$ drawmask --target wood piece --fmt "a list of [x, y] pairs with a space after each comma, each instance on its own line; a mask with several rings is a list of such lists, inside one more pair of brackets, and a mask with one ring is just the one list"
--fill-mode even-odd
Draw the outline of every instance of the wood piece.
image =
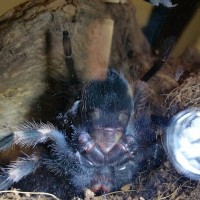
[[111, 19], [106, 19], [103, 21], [96, 20], [89, 26], [88, 30], [89, 34], [88, 53], [88, 61], [87, 59], [88, 66], [90, 70], [88, 71], [87, 69], [86, 79], [102, 79], [106, 78], [107, 68], [108, 68], [110, 55], [112, 40], [114, 24], [114, 21]]
[[[73, 102], [70, 95], [58, 81], [65, 80], [69, 76], [64, 59], [63, 42], [63, 31], [68, 30], [71, 38], [72, 54], [74, 59], [75, 67], [78, 77], [84, 82], [88, 81], [96, 73], [96, 69], [93, 65], [96, 61], [90, 57], [92, 48], [95, 49], [96, 44], [91, 41], [88, 33], [89, 27], [98, 22], [99, 30], [102, 28], [102, 37], [104, 41], [100, 44], [103, 49], [108, 48], [105, 52], [99, 48], [103, 57], [104, 65], [101, 69], [106, 69], [109, 57], [109, 66], [125, 73], [129, 75], [129, 69], [131, 65], [131, 71], [137, 78], [138, 71], [142, 70], [144, 65], [148, 65], [148, 60], [150, 56], [150, 47], [142, 32], [137, 24], [135, 17], [135, 10], [129, 0], [126, 4], [106, 4], [98, 0], [37, 0], [33, 1], [29, 1], [11, 10], [0, 18], [0, 123], [0, 127], [8, 126], [12, 128], [25, 120], [40, 120], [44, 122], [48, 121], [53, 122], [56, 115], [61, 110], [67, 109]], [[111, 38], [113, 26], [112, 22], [107, 23], [105, 19], [111, 19], [115, 22], [113, 33], [111, 51], [110, 50]], [[65, 94], [60, 99], [55, 97], [60, 97], [56, 94]], [[93, 48], [89, 43], [93, 44]]]
[[127, 0], [103, 0], [104, 2], [109, 3], [127, 3]]

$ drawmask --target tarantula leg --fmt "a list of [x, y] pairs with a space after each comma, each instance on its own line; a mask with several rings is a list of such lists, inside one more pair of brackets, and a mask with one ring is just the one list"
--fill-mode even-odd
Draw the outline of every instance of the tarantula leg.
[[5, 190], [9, 188], [13, 183], [17, 182], [29, 174], [35, 172], [35, 170], [39, 167], [40, 163], [40, 158], [35, 154], [30, 155], [32, 156], [28, 156], [24, 158], [19, 158], [14, 162], [12, 164], [8, 165], [8, 167], [4, 169], [2, 169], [2, 173], [0, 175], [0, 190]]
[[80, 148], [82, 152], [89, 161], [91, 161], [94, 165], [98, 166], [104, 164], [104, 156], [102, 152], [99, 148], [100, 147], [97, 147], [95, 143], [87, 133], [83, 133], [79, 136], [78, 141], [79, 139]]
[[134, 154], [135, 150], [136, 152], [137, 146], [134, 137], [131, 135], [125, 135], [117, 145], [115, 145], [113, 149], [108, 153], [107, 158], [106, 158], [108, 163], [112, 165], [112, 164], [117, 165], [121, 165], [127, 162], [133, 158]]
[[65, 58], [65, 62], [67, 67], [69, 71], [69, 75], [71, 76], [70, 79], [72, 83], [79, 83], [79, 82], [74, 66], [74, 61], [72, 56], [72, 52], [71, 45], [70, 36], [68, 31], [63, 31], [63, 43]]
[[12, 146], [13, 142], [14, 133], [10, 132], [12, 133], [7, 133], [7, 135], [4, 135], [0, 137], [0, 151], [1, 151], [5, 150], [11, 146]]
[[65, 156], [69, 156], [69, 152], [71, 152], [71, 150], [65, 139], [65, 136], [59, 131], [51, 124], [46, 124], [42, 123], [38, 124], [28, 122], [30, 123], [25, 123], [23, 124], [3, 139], [0, 142], [0, 150], [4, 150], [10, 147], [14, 144], [17, 144], [23, 146], [33, 147], [38, 144], [47, 142], [48, 140], [53, 141], [51, 145], [53, 149], [53, 152], [57, 152], [55, 154], [62, 157]]

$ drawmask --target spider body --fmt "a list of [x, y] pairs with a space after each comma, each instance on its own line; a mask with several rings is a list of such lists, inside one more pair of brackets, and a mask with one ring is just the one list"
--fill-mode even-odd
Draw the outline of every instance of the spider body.
[[[135, 100], [131, 91], [131, 87], [122, 75], [113, 70], [108, 70], [107, 77], [105, 80], [93, 80], [89, 82], [83, 90], [82, 99], [74, 103], [71, 109], [59, 117], [59, 126], [62, 130], [56, 128], [53, 124], [47, 123], [26, 123], [20, 126], [9, 134], [1, 138], [0, 143], [0, 151], [10, 148], [14, 144], [31, 147], [34, 151], [31, 155], [20, 158], [3, 169], [0, 178], [0, 190], [8, 189], [18, 182], [22, 183], [20, 188], [24, 188], [23, 179], [25, 183], [35, 181], [35, 188], [29, 185], [33, 190], [44, 190], [55, 194], [64, 199], [66, 198], [66, 185], [70, 184], [75, 188], [78, 193], [88, 188], [97, 193], [101, 192], [106, 193], [118, 189], [124, 185], [133, 181], [137, 174], [144, 169], [155, 167], [159, 163], [163, 161], [160, 158], [163, 153], [162, 147], [157, 143], [155, 133], [151, 129], [150, 125], [152, 122], [150, 118], [146, 119], [144, 115], [135, 123], [133, 119], [133, 115]], [[37, 169], [44, 169], [43, 175], [37, 176]], [[62, 189], [52, 186], [56, 183], [60, 185]]]

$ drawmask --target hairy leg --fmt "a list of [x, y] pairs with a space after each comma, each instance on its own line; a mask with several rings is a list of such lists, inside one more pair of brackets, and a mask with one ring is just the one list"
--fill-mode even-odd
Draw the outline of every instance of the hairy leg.
[[48, 142], [48, 146], [51, 150], [50, 155], [42, 155], [43, 163], [49, 168], [53, 170], [51, 171], [61, 172], [65, 172], [76, 163], [79, 161], [78, 155], [74, 153], [73, 149], [71, 147], [66, 140], [66, 139], [63, 133], [59, 131], [51, 124], [45, 124], [41, 123], [39, 124], [27, 122], [23, 124], [15, 130], [14, 130], [9, 134], [8, 134], [0, 140], [0, 151], [5, 150], [11, 147], [12, 147], [13, 144], [17, 144], [21, 146], [34, 147], [39, 144]]
[[51, 146], [53, 147], [53, 151], [56, 152], [62, 156], [68, 156], [68, 153], [71, 152], [70, 146], [68, 144], [65, 139], [65, 137], [62, 132], [58, 131], [52, 124], [48, 123], [49, 124], [40, 123], [38, 124], [34, 122], [35, 123], [26, 122], [20, 126], [15, 130], [12, 131], [3, 137], [0, 138], [0, 151], [3, 151], [11, 147], [13, 144], [17, 144], [21, 146], [31, 147], [35, 147], [38, 144], [45, 143], [50, 140], [52, 142]]
[[39, 157], [35, 154], [30, 155], [32, 156], [28, 156], [24, 158], [19, 158], [14, 162], [9, 165], [8, 166], [8, 167], [4, 169], [0, 169], [2, 170], [2, 173], [0, 175], [0, 190], [4, 190], [7, 189], [12, 186], [13, 183], [17, 182], [29, 174], [35, 172], [35, 171], [39, 166], [41, 161]]

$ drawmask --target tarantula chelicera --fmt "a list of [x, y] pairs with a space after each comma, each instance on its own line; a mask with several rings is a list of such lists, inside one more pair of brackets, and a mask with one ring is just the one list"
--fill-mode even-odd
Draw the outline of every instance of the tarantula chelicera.
[[[152, 119], [147, 119], [143, 116], [135, 121], [133, 118], [134, 108], [137, 101], [133, 97], [131, 87], [123, 76], [114, 70], [108, 69], [106, 80], [91, 80], [84, 88], [81, 100], [75, 102], [71, 109], [65, 113], [60, 118], [61, 127], [66, 127], [62, 130], [58, 129], [52, 124], [48, 123], [26, 123], [18, 127], [18, 129], [14, 130], [0, 141], [0, 150], [3, 151], [9, 148], [14, 144], [31, 147], [34, 151], [32, 155], [23, 157], [18, 159], [7, 167], [3, 169], [0, 178], [0, 190], [7, 189], [17, 182], [33, 173], [39, 168], [43, 168], [46, 173], [47, 169], [59, 179], [68, 179], [70, 184], [78, 191], [82, 191], [86, 188], [89, 188], [96, 193], [101, 192], [106, 193], [118, 189], [125, 184], [130, 183], [141, 170], [155, 166], [157, 161], [161, 161], [161, 155], [163, 155], [163, 148], [157, 143], [155, 133], [151, 129]], [[69, 35], [65, 31], [64, 36], [66, 59], [67, 64], [71, 65], [73, 73], [73, 63], [69, 54], [71, 53]], [[46, 147], [47, 151], [37, 151], [41, 146]], [[58, 189], [54, 188], [53, 192]]]

